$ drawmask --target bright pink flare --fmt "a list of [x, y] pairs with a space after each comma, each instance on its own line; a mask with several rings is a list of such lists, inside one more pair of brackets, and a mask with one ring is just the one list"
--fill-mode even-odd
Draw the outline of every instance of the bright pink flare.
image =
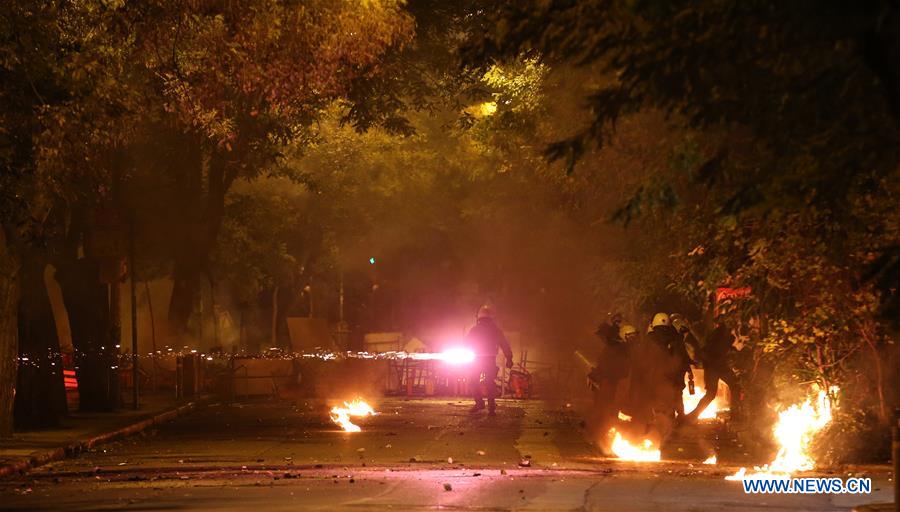
[[475, 358], [475, 353], [469, 349], [459, 347], [455, 347], [444, 350], [441, 354], [440, 359], [452, 365], [461, 365], [471, 363]]

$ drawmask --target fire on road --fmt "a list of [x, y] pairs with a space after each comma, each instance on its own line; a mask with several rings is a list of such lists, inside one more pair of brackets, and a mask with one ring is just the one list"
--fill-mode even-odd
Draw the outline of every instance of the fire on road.
[[[465, 401], [382, 399], [377, 406], [379, 414], [367, 417], [363, 430], [351, 436], [333, 429], [324, 404], [238, 404], [213, 407], [159, 428], [157, 432], [128, 439], [40, 469], [28, 476], [0, 483], [0, 502], [5, 510], [82, 510], [104, 508], [153, 510], [179, 508], [227, 510], [296, 510], [300, 508], [409, 509], [448, 507], [459, 509], [510, 509], [514, 508], [612, 510], [654, 510], [663, 502], [668, 510], [733, 510], [739, 503], [748, 509], [762, 508], [764, 502], [788, 510], [848, 510], [854, 503], [875, 500], [879, 496], [745, 496], [738, 485], [723, 479], [737, 467], [667, 462], [651, 464], [604, 459], [584, 439], [574, 412], [537, 401], [501, 401], [497, 418], [470, 417]], [[889, 493], [886, 473], [875, 476], [877, 493]], [[528, 455], [531, 467], [519, 466]]]

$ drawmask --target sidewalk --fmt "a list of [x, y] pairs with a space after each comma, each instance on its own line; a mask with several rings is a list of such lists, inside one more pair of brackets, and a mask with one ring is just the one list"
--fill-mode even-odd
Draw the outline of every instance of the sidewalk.
[[0, 440], [0, 478], [25, 471], [47, 463], [76, 455], [95, 446], [119, 438], [139, 432], [153, 425], [169, 421], [196, 409], [204, 401], [200, 398], [192, 402], [177, 402], [172, 396], [151, 395], [142, 398], [140, 410], [124, 408], [112, 413], [90, 413], [72, 412], [67, 418], [62, 418], [58, 428], [17, 433], [10, 439]]

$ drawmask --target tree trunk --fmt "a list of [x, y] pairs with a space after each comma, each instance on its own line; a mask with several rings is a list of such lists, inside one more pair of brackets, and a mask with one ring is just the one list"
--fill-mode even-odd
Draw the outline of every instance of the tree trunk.
[[246, 349], [244, 338], [245, 322], [245, 314], [246, 306], [241, 305], [240, 310], [239, 329], [239, 333], [238, 348], [242, 351]]
[[221, 345], [219, 335], [219, 316], [217, 311], [216, 292], [216, 284], [210, 273], [208, 276], [210, 291], [210, 306], [212, 314], [213, 326], [213, 342], [215, 347], [221, 348]]
[[145, 297], [146, 295], [148, 309], [148, 313], [150, 321], [151, 335], [151, 341], [152, 351], [155, 355], [157, 349], [156, 344], [156, 338], [155, 321], [153, 309], [152, 300], [148, 282], [144, 280]]
[[880, 78], [884, 93], [896, 121], [900, 121], [900, 66], [897, 61], [900, 56], [900, 11], [895, 3], [887, 2], [888, 8], [882, 12], [872, 32], [864, 36], [863, 56], [868, 66]]
[[201, 290], [202, 282], [208, 271], [209, 258], [215, 244], [223, 218], [226, 193], [234, 179], [236, 170], [228, 170], [228, 164], [223, 155], [214, 150], [208, 158], [204, 158], [199, 147], [190, 153], [189, 169], [178, 177], [178, 186], [181, 193], [179, 200], [185, 223], [177, 233], [173, 266], [174, 285], [167, 318], [175, 332], [184, 335], [188, 333], [188, 324]]
[[104, 361], [109, 363], [108, 396], [112, 410], [121, 406], [121, 399], [118, 372], [121, 342], [121, 287], [119, 282], [102, 285], [108, 290], [106, 306], [108, 312], [106, 329], [107, 333], [106, 340], [100, 350]]
[[4, 229], [0, 225], [0, 438], [12, 436], [13, 428], [13, 410], [16, 382], [18, 347], [18, 324], [19, 280], [19, 260], [10, 247]]
[[21, 287], [18, 314], [19, 355], [20, 361], [17, 381], [14, 412], [15, 427], [19, 429], [31, 429], [57, 426], [59, 418], [66, 413], [66, 399], [57, 330], [44, 278], [47, 265], [45, 256], [37, 250], [30, 250], [24, 260], [21, 275]]
[[272, 305], [271, 328], [271, 347], [277, 347], [278, 345], [277, 337], [278, 317], [278, 296], [279, 288], [276, 284], [272, 292]]
[[188, 334], [188, 324], [199, 295], [199, 277], [198, 265], [185, 261], [185, 258], [176, 258], [174, 263], [173, 278], [174, 284], [168, 311], [168, 320], [175, 333], [183, 335]]
[[82, 258], [65, 262], [57, 269], [57, 280], [61, 287], [63, 298], [69, 318], [73, 346], [75, 350], [76, 372], [79, 385], [79, 409], [83, 411], [101, 412], [114, 410], [118, 404], [117, 387], [117, 366], [115, 341], [112, 336], [111, 306], [108, 285], [100, 282], [100, 266], [94, 258]]
[[861, 335], [868, 347], [870, 348], [875, 366], [876, 374], [876, 389], [878, 400], [878, 415], [879, 419], [882, 424], [889, 424], [890, 420], [884, 392], [884, 379], [881, 359], [881, 355], [876, 345], [874, 321], [866, 321], [861, 330]]

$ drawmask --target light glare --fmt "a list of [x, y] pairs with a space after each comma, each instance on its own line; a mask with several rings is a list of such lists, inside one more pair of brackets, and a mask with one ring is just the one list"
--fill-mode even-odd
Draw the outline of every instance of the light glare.
[[440, 359], [450, 364], [457, 365], [466, 364], [472, 362], [475, 358], [474, 352], [466, 348], [456, 347], [444, 350], [441, 354]]

